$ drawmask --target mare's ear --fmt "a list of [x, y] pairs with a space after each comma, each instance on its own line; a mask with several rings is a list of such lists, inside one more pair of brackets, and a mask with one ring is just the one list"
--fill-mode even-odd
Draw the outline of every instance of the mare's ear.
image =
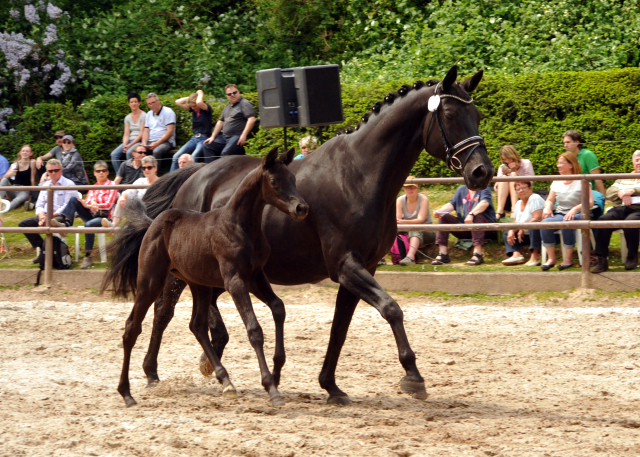
[[454, 65], [448, 72], [447, 74], [442, 82], [443, 86], [443, 90], [446, 91], [450, 89], [455, 82], [457, 78], [457, 76], [458, 70], [457, 65]]
[[295, 153], [295, 148], [290, 148], [290, 149], [282, 154], [278, 160], [285, 165], [289, 165], [293, 160]]
[[464, 88], [466, 92], [470, 94], [471, 93], [476, 89], [480, 82], [483, 76], [483, 70], [478, 71], [473, 77], [468, 78], [462, 83], [462, 87]]
[[267, 167], [273, 164], [277, 158], [278, 156], [278, 147], [275, 147], [264, 157], [262, 162], [263, 166]]

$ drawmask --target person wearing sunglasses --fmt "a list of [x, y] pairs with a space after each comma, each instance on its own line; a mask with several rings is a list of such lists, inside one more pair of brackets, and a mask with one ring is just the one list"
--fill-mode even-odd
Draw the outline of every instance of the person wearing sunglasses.
[[[115, 189], [100, 189], [98, 190], [90, 190], [85, 199], [80, 198], [75, 196], [70, 198], [69, 202], [61, 211], [62, 218], [52, 220], [52, 226], [65, 227], [73, 226], [74, 220], [76, 214], [82, 219], [86, 227], [97, 227], [101, 226], [102, 218], [111, 218], [113, 209], [119, 192]], [[97, 181], [95, 185], [112, 185], [115, 183], [108, 179], [109, 170], [106, 162], [102, 161], [97, 161], [94, 165], [94, 175]], [[85, 236], [85, 256], [81, 265], [81, 269], [87, 269], [93, 266], [92, 254], [95, 238], [95, 234], [86, 233]]]
[[[88, 178], [84, 167], [84, 163], [82, 158], [75, 146], [74, 137], [71, 135], [65, 135], [62, 140], [62, 144], [61, 153], [55, 157], [62, 163], [64, 177], [71, 180], [77, 185], [83, 185], [88, 184]], [[40, 177], [40, 182], [51, 179], [46, 172]]]
[[[66, 134], [64, 130], [59, 130], [55, 132], [54, 137], [56, 145], [47, 153], [36, 159], [36, 173], [35, 182], [40, 184], [43, 180], [42, 177], [46, 171], [45, 162], [52, 158], [61, 159], [63, 138]], [[35, 191], [31, 193], [31, 201], [35, 202], [39, 195], [39, 191]]]
[[256, 120], [254, 108], [251, 103], [241, 96], [240, 92], [235, 84], [230, 84], [225, 87], [226, 98], [229, 102], [224, 108], [219, 119], [215, 125], [212, 135], [204, 141], [204, 156], [207, 163], [226, 155], [240, 155], [244, 154], [244, 148], [247, 138], [253, 127]]
[[178, 152], [174, 154], [170, 171], [174, 171], [180, 168], [179, 163], [179, 158], [184, 154], [191, 154], [194, 160], [198, 161], [203, 155], [202, 149], [205, 141], [212, 132], [212, 109], [210, 105], [204, 101], [204, 93], [201, 89], [187, 97], [181, 98], [175, 101], [176, 105], [190, 112], [192, 119], [192, 127], [193, 135], [189, 141], [180, 148]]
[[146, 98], [146, 103], [150, 110], [146, 115], [145, 120], [145, 124], [142, 137], [142, 144], [146, 146], [147, 152], [152, 154], [158, 160], [162, 160], [163, 156], [167, 155], [176, 145], [176, 134], [175, 130], [176, 122], [176, 116], [174, 111], [170, 107], [163, 106], [157, 94], [150, 92]]
[[[36, 216], [25, 219], [19, 222], [18, 227], [41, 227], [47, 225], [47, 218], [55, 219], [58, 222], [63, 223], [64, 219], [62, 215], [66, 206], [72, 198], [78, 195], [77, 190], [57, 190], [53, 192], [53, 215], [47, 215], [48, 191], [40, 191], [36, 204]], [[42, 186], [75, 186], [74, 182], [64, 177], [63, 173], [62, 163], [56, 159], [49, 159], [46, 165], [46, 171], [49, 179], [40, 184]], [[38, 255], [33, 261], [33, 263], [39, 263], [43, 255], [43, 250], [44, 242], [41, 235], [33, 233], [26, 233], [25, 235], [29, 242], [37, 250]]]
[[[147, 190], [146, 188], [142, 189], [128, 189], [124, 191], [118, 200], [113, 216], [113, 223], [106, 218], [102, 218], [102, 227], [110, 227], [117, 226], [123, 215], [127, 199], [132, 198], [138, 198], [142, 199]], [[131, 184], [138, 185], [152, 185], [158, 178], [157, 173], [158, 163], [155, 157], [151, 156], [147, 156], [142, 159], [142, 169], [144, 177], [138, 179]]]

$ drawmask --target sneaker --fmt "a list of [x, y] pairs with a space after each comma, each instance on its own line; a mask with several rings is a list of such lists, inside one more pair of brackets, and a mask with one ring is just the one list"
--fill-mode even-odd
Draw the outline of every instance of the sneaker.
[[30, 200], [26, 200], [24, 204], [24, 210], [27, 211], [33, 210], [35, 207], [35, 206]]
[[106, 228], [114, 227], [114, 224], [106, 218], [102, 218], [101, 225]]
[[531, 260], [524, 265], [526, 266], [539, 266], [541, 265], [541, 261], [539, 259], [537, 260]]
[[379, 266], [386, 265], [386, 261], [385, 258], [382, 258], [378, 263], [377, 265]]
[[38, 264], [42, 261], [40, 260], [44, 260], [44, 251], [39, 247], [36, 248], [37, 257], [32, 260], [32, 261], [34, 264]]
[[516, 265], [525, 263], [525, 261], [524, 257], [520, 256], [513, 256], [509, 258], [502, 261], [503, 266], [504, 265]]
[[398, 264], [404, 266], [413, 265], [415, 264], [415, 260], [413, 260], [407, 256], [405, 258], [398, 262]]
[[51, 226], [54, 227], [58, 227], [65, 228], [70, 226], [67, 224], [67, 220], [63, 221], [65, 222], [60, 222], [59, 220], [54, 218], [54, 219], [51, 220]]
[[91, 256], [85, 256], [83, 260], [80, 268], [83, 269], [87, 269], [93, 266], [93, 261]]

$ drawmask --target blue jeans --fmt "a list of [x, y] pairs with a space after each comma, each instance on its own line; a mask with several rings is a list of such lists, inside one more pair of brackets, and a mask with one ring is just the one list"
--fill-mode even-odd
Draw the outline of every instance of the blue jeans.
[[121, 165], [124, 161], [129, 159], [132, 157], [132, 153], [135, 147], [140, 143], [133, 144], [132, 145], [133, 141], [131, 141], [127, 144], [131, 146], [127, 150], [126, 156], [126, 160], [123, 156], [123, 144], [121, 144], [115, 149], [111, 153], [111, 159], [112, 165], [115, 171], [116, 175]]
[[[575, 246], [576, 238], [575, 233], [575, 229], [561, 229], [561, 231], [563, 242], [563, 248], [568, 249], [573, 249]], [[541, 231], [542, 243], [543, 247], [555, 247], [556, 241], [554, 233], [557, 229], [542, 229]], [[559, 222], [564, 220], [564, 214], [558, 213], [550, 217], [541, 221], [543, 222]], [[575, 214], [575, 220], [581, 220], [581, 213]]]
[[[100, 227], [103, 217], [97, 215], [100, 213], [93, 214], [79, 202], [76, 197], [71, 197], [68, 203], [64, 208], [62, 213], [70, 222], [72, 227], [76, 213], [82, 219], [85, 224], [85, 227]], [[93, 249], [95, 238], [95, 234], [91, 233], [85, 233], [85, 253], [90, 253]]]
[[245, 155], [244, 147], [237, 145], [240, 135], [236, 135], [226, 138], [221, 132], [214, 140], [214, 141], [205, 145], [203, 150], [206, 163], [209, 163], [224, 156], [233, 155]]
[[507, 242], [508, 231], [503, 231], [503, 239], [506, 251], [507, 256], [510, 257], [512, 256], [513, 252], [517, 251], [521, 252], [521, 247], [528, 243], [531, 250], [536, 249], [539, 251], [541, 250], [541, 237], [540, 230], [529, 230], [529, 234], [524, 234], [524, 240], [521, 244], [517, 236], [517, 231], [515, 238], [513, 246]]
[[198, 137], [194, 136], [173, 155], [173, 158], [170, 171], [174, 171], [179, 168], [178, 164], [178, 160], [181, 155], [186, 154], [191, 154], [195, 162], [197, 163], [199, 158], [203, 156], [203, 146], [204, 141], [209, 137], [203, 135]]

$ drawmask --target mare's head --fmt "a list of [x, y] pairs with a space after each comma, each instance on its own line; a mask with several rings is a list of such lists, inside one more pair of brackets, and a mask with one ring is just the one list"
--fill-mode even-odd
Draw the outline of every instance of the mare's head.
[[470, 95], [477, 87], [483, 76], [482, 70], [461, 83], [456, 82], [457, 74], [457, 66], [453, 66], [449, 71], [443, 81], [427, 83], [433, 85], [434, 90], [428, 101], [428, 108], [429, 112], [425, 119], [423, 130], [423, 137], [425, 148], [430, 154], [445, 161], [450, 169], [464, 177], [466, 186], [472, 190], [479, 190], [487, 187], [494, 175], [495, 170], [492, 163], [489, 159], [485, 145], [478, 129], [481, 116]]
[[262, 192], [267, 204], [274, 206], [297, 221], [304, 219], [308, 215], [309, 206], [299, 193], [296, 187], [296, 179], [293, 173], [289, 170], [288, 166], [293, 159], [296, 150], [292, 148], [278, 157], [278, 147], [271, 150], [264, 158], [261, 165], [262, 173]]

